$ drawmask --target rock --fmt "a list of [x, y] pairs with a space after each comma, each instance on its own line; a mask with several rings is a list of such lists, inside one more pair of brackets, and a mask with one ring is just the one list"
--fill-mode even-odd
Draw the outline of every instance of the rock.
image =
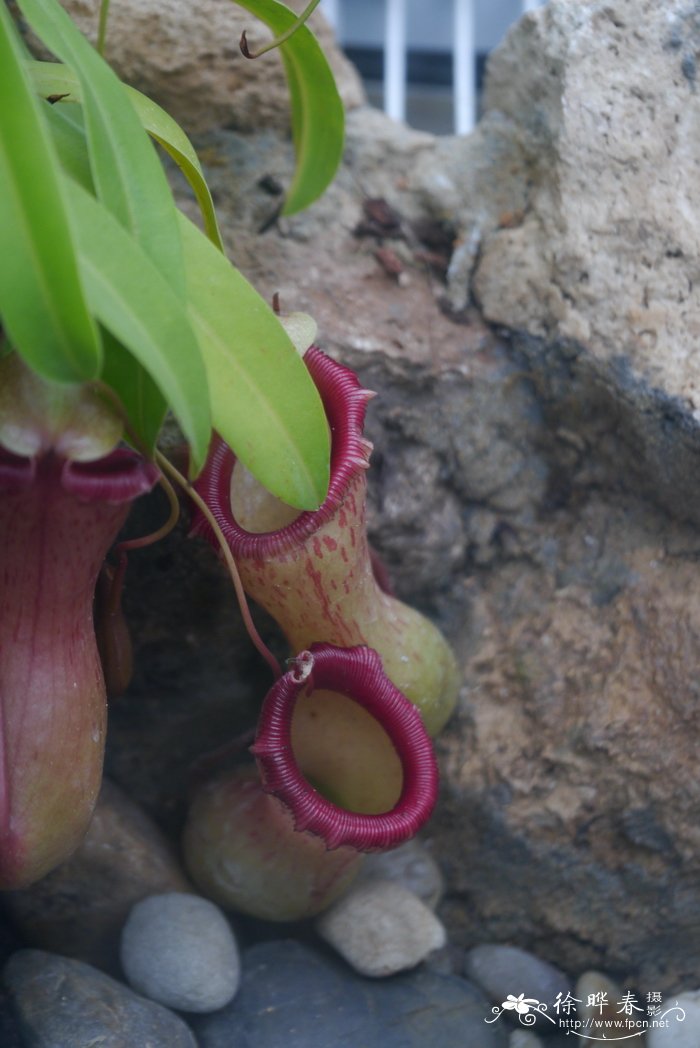
[[[586, 1032], [590, 1031], [591, 1035], [610, 1030], [623, 1034], [630, 1032], [610, 1023], [618, 1024], [625, 1016], [622, 1004], [623, 992], [617, 983], [601, 972], [589, 971], [580, 976], [573, 991], [573, 997], [579, 1000], [572, 1015], [586, 1023]], [[632, 1013], [637, 1017], [642, 1014], [645, 1019], [647, 1014], [643, 1008], [643, 1013]]]
[[316, 926], [318, 933], [351, 964], [355, 970], [366, 976], [381, 977], [414, 967], [433, 951], [445, 945], [446, 935], [444, 927], [418, 897], [396, 882], [371, 880], [353, 887], [317, 919]]
[[[571, 363], [576, 376], [607, 391], [616, 400], [632, 441], [626, 464], [636, 485], [680, 514], [700, 519], [700, 496], [695, 485], [686, 486], [684, 478], [697, 472], [700, 400], [696, 391], [700, 370], [696, 353], [700, 291], [692, 278], [698, 263], [700, 149], [694, 129], [697, 107], [694, 57], [700, 38], [694, 7], [683, 0], [618, 2], [558, 0], [520, 22], [490, 60], [485, 98], [486, 128], [495, 127], [502, 150], [501, 194], [512, 191], [508, 214], [518, 217], [495, 228], [483, 222], [479, 256], [470, 284], [488, 320], [529, 335], [528, 357], [554, 380], [553, 359]], [[473, 229], [481, 200], [473, 195], [460, 214], [463, 230]], [[674, 412], [675, 439], [669, 439], [668, 411]], [[523, 172], [528, 171], [530, 184], [523, 195]]]
[[173, 853], [155, 825], [115, 784], [105, 779], [87, 835], [71, 859], [29, 889], [3, 894], [5, 905], [29, 944], [75, 957], [113, 972], [118, 970], [119, 935], [130, 909], [139, 900], [156, 892], [187, 891], [189, 884]]
[[240, 964], [237, 946], [229, 925], [221, 911], [212, 902], [190, 894], [171, 893], [150, 896], [133, 907], [122, 933], [121, 948], [122, 966], [127, 979], [134, 990], [166, 1006], [188, 1012], [210, 1012], [222, 1007], [232, 999], [238, 987], [240, 976]]
[[658, 1026], [651, 1026], [646, 1035], [647, 1048], [700, 1048], [700, 991], [682, 993], [676, 997], [670, 996], [664, 1002], [661, 1010], [665, 1017], [657, 1016]]
[[[110, 9], [105, 55], [120, 77], [158, 102], [190, 133], [224, 125], [249, 130], [272, 125], [286, 129], [289, 125], [289, 95], [279, 55], [273, 52], [253, 62], [243, 57], [237, 44], [245, 28], [252, 50], [271, 39], [271, 34], [255, 17], [237, 7], [212, 0], [203, 0], [194, 6], [184, 2], [126, 0]], [[319, 11], [310, 20], [333, 70], [344, 105], [351, 107], [361, 105], [365, 96], [358, 74], [336, 45], [327, 23]], [[82, 32], [94, 41], [97, 33], [99, 0], [63, 0], [63, 4]], [[304, 4], [292, 0], [287, 6], [303, 11]]]
[[[8, 995], [0, 981], [0, 1045], [4, 1048], [23, 1048], [18, 1027], [13, 1012]], [[0, 971], [11, 955], [23, 945], [9, 922], [5, 920], [4, 914], [0, 908]], [[0, 905], [2, 898], [0, 893]]]
[[360, 869], [357, 882], [369, 880], [382, 880], [396, 882], [409, 890], [431, 909], [436, 909], [444, 890], [444, 883], [440, 869], [431, 853], [419, 839], [415, 838], [388, 852], [369, 854]]
[[510, 995], [517, 997], [521, 994], [547, 1004], [549, 1013], [558, 994], [565, 996], [572, 986], [565, 974], [532, 954], [516, 947], [498, 944], [481, 944], [468, 951], [465, 963], [465, 975], [481, 987], [494, 1004], [501, 1004]]
[[484, 1024], [490, 1008], [478, 990], [462, 979], [421, 971], [399, 975], [379, 983], [361, 978], [339, 963], [295, 941], [273, 941], [255, 945], [242, 954], [243, 977], [241, 988], [233, 1002], [219, 1012], [205, 1017], [193, 1017], [192, 1022], [201, 1048], [278, 1048], [282, 1043], [288, 1048], [375, 1048], [452, 1048], [458, 1044], [472, 1044], [484, 1048], [505, 1048], [508, 1040], [504, 1030]]
[[17, 1015], [23, 1039], [23, 1048], [92, 1048], [134, 1048], [137, 1044], [154, 1048], [197, 1048], [193, 1034], [181, 1019], [162, 1006], [138, 996], [112, 978], [81, 962], [36, 950], [21, 950], [14, 954], [4, 968], [3, 979]]
[[522, 1030], [516, 1030], [510, 1033], [509, 1044], [509, 1048], [542, 1048], [542, 1042], [539, 1037], [530, 1031]]

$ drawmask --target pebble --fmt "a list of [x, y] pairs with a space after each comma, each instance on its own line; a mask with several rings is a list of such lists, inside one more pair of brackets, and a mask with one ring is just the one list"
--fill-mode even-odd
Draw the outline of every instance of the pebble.
[[138, 996], [109, 976], [82, 962], [37, 950], [26, 949], [14, 953], [3, 969], [3, 980], [18, 1020], [23, 1048], [97, 1048], [198, 1048], [192, 1032], [180, 1018], [162, 1006]]
[[[647, 1033], [647, 1048], [700, 1048], [700, 990], [690, 992], [683, 992], [676, 997], [668, 996], [663, 1001], [662, 1012], [670, 1012], [663, 1021], [668, 1022], [668, 1026], [651, 1027]], [[669, 1011], [677, 1006], [684, 1011], [685, 1018], [678, 1012]]]
[[396, 882], [372, 880], [355, 885], [316, 920], [316, 928], [320, 936], [332, 946], [358, 973], [372, 977], [384, 977], [414, 967], [431, 953], [445, 945], [446, 935], [444, 927], [427, 906], [414, 894]]
[[115, 784], [105, 780], [86, 837], [71, 858], [36, 884], [21, 891], [3, 893], [3, 902], [23, 936], [26, 944], [73, 957], [103, 968], [111, 974], [119, 974], [119, 939], [122, 927], [134, 903], [151, 894], [187, 890], [190, 886], [177, 860], [153, 821]]
[[508, 1048], [542, 1048], [543, 1043], [538, 1036], [529, 1031], [523, 1030], [515, 1030], [510, 1035], [509, 1044]]
[[240, 981], [240, 963], [238, 951], [229, 923], [216, 905], [201, 897], [183, 892], [149, 896], [134, 906], [123, 929], [121, 944], [121, 961], [126, 978], [134, 990], [169, 1007], [188, 1012], [209, 1012], [222, 1007], [234, 997]]
[[401, 974], [387, 981], [365, 980], [337, 960], [294, 940], [260, 942], [242, 953], [242, 986], [233, 1002], [217, 1013], [190, 1018], [201, 1048], [330, 1048], [452, 1048], [470, 1045], [480, 1048], [507, 1048], [508, 1038], [505, 1027], [485, 1024], [491, 1008], [478, 989], [460, 977], [439, 975], [425, 970]]
[[[619, 985], [603, 973], [595, 971], [586, 971], [578, 980], [573, 992], [573, 997], [577, 999], [576, 1010], [572, 1015], [592, 1025], [591, 1034], [595, 1033], [595, 1022], [604, 1023], [618, 1021], [624, 1017], [620, 1011], [622, 995], [622, 991]], [[598, 998], [599, 1004], [589, 1003], [589, 997]], [[621, 1034], [627, 1032], [619, 1028], [617, 1032]], [[609, 1028], [615, 1031], [615, 1027]]]
[[442, 897], [444, 890], [444, 881], [440, 868], [431, 854], [421, 841], [415, 838], [388, 852], [368, 854], [358, 874], [358, 881], [371, 880], [390, 880], [402, 885], [421, 899], [429, 908], [434, 910]]
[[510, 995], [517, 996], [521, 994], [547, 1004], [549, 1012], [558, 992], [564, 996], [571, 990], [571, 984], [563, 972], [526, 951], [516, 947], [498, 944], [481, 944], [468, 951], [465, 966], [465, 975], [479, 986], [495, 1004], [501, 1004]]

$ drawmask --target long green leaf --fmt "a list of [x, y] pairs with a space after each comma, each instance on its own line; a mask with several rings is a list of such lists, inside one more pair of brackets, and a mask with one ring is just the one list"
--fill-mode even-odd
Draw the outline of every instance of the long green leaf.
[[109, 331], [103, 330], [104, 360], [102, 379], [105, 384], [117, 393], [130, 421], [131, 428], [137, 435], [142, 446], [152, 452], [167, 412], [167, 403], [159, 387], [144, 367]]
[[261, 483], [282, 500], [301, 509], [316, 509], [326, 496], [329, 470], [329, 436], [325, 414], [317, 391], [306, 368], [270, 307], [244, 278], [189, 220], [182, 216], [180, 221], [188, 286], [188, 306], [208, 372], [212, 403], [212, 424]]
[[[94, 195], [94, 188], [87, 150], [87, 143], [84, 129], [79, 122], [68, 116], [69, 108], [56, 105], [46, 106], [46, 116], [56, 150], [63, 169], [68, 174]], [[72, 107], [78, 115], [82, 111], [77, 107]]]
[[97, 196], [126, 229], [130, 231], [169, 281], [180, 293], [184, 292], [184, 271], [176, 217], [177, 211], [161, 164], [119, 80], [111, 69], [78, 30], [57, 0], [18, 0], [18, 5], [31, 27], [53, 53], [74, 70], [80, 79], [90, 160]]
[[[223, 246], [210, 192], [194, 148], [185, 133], [169, 114], [149, 98], [128, 85], [123, 86], [145, 130], [162, 145], [182, 171], [191, 186], [200, 207], [207, 235], [223, 251]], [[28, 63], [30, 74], [39, 94], [45, 97], [66, 94], [65, 102], [82, 102], [82, 91], [78, 77], [68, 66], [56, 63], [32, 61]]]
[[[304, 24], [280, 48], [290, 90], [293, 130], [296, 155], [296, 169], [294, 179], [287, 193], [282, 213], [288, 215], [303, 210], [323, 193], [334, 177], [342, 156], [344, 141], [344, 111], [331, 69], [320, 46], [311, 31]], [[238, 4], [248, 10], [269, 26], [276, 35], [286, 32], [298, 16], [276, 0], [235, 0]]]
[[97, 376], [102, 355], [97, 329], [90, 317], [80, 279], [74, 243], [56, 153], [38, 101], [26, 75], [22, 53], [5, 3], [0, 3], [0, 228], [2, 240], [0, 251], [0, 315], [10, 339], [29, 365], [44, 377], [59, 381], [80, 381]]
[[[207, 377], [196, 337], [182, 301], [144, 251], [103, 205], [76, 183], [66, 179], [72, 216], [76, 230], [81, 268], [91, 309], [99, 320], [147, 371], [161, 390], [179, 422], [190, 445], [194, 465], [197, 469], [203, 464], [211, 433]], [[116, 369], [109, 377], [122, 401], [128, 402], [134, 392], [120, 383], [133, 378], [133, 371]], [[152, 434], [141, 429], [139, 435], [147, 442], [152, 441]], [[211, 249], [219, 258], [223, 257], [211, 244]], [[137, 426], [140, 420], [131, 418], [132, 425]]]

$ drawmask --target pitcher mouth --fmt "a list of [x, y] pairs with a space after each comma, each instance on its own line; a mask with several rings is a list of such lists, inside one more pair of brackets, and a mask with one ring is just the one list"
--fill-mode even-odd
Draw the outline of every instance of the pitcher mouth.
[[[346, 844], [361, 851], [388, 850], [411, 838], [429, 818], [436, 803], [438, 788], [438, 772], [432, 745], [417, 709], [391, 682], [384, 672], [380, 656], [372, 649], [365, 646], [342, 648], [324, 643], [313, 645], [295, 659], [295, 668], [282, 676], [268, 692], [261, 711], [255, 743], [251, 748], [261, 771], [264, 788], [278, 798], [292, 813], [296, 830], [310, 832], [322, 838], [330, 850]], [[327, 799], [308, 782], [298, 766], [291, 742], [291, 726], [295, 706], [299, 697], [316, 689], [337, 692], [356, 702], [372, 715], [390, 738], [402, 765], [403, 783], [398, 801], [390, 811], [374, 814], [363, 814], [347, 810]]]
[[[235, 556], [261, 558], [276, 556], [297, 547], [329, 520], [339, 509], [352, 479], [368, 468], [372, 444], [362, 436], [367, 402], [375, 393], [363, 388], [354, 372], [333, 360], [313, 345], [303, 357], [321, 398], [331, 434], [330, 482], [327, 497], [316, 511], [302, 511], [286, 526], [275, 530], [255, 532], [245, 529], [236, 518], [232, 504], [231, 485], [234, 470], [238, 461], [236, 455], [218, 435], [214, 437], [207, 462], [195, 485], [197, 491], [207, 504]], [[203, 517], [196, 513], [192, 530], [214, 542], [210, 529]]]
[[19, 455], [0, 446], [0, 493], [7, 495], [17, 494], [27, 490], [43, 475], [50, 473], [57, 475], [60, 486], [64, 491], [84, 502], [100, 501], [112, 505], [120, 505], [152, 490], [160, 475], [158, 468], [137, 453], [125, 447], [117, 448], [101, 458], [86, 462], [80, 462], [63, 458], [53, 452], [32, 456]]

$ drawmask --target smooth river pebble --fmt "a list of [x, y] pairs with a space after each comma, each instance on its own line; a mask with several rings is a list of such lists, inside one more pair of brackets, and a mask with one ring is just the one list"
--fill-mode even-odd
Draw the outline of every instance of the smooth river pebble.
[[[647, 1048], [700, 1048], [700, 990], [692, 992], [684, 992], [676, 996], [665, 996], [661, 1010], [668, 1013], [662, 1021], [668, 1025], [652, 1027], [647, 1032]], [[677, 1005], [683, 1012], [675, 1010]]]
[[229, 923], [216, 905], [196, 895], [181, 893], [169, 893], [147, 897], [133, 907], [122, 932], [121, 957], [124, 973], [133, 988], [153, 1000], [185, 1012], [208, 1012], [221, 1008], [233, 998], [239, 985], [240, 965], [238, 951]]
[[443, 976], [421, 969], [385, 980], [364, 979], [337, 959], [294, 941], [274, 941], [257, 944], [243, 952], [241, 989], [229, 1006], [211, 1015], [190, 1017], [200, 1048], [389, 1048], [508, 1048], [507, 1029], [501, 1024], [488, 1025], [484, 1020], [490, 1016], [490, 1006], [479, 990], [465, 980], [454, 976]]
[[419, 897], [429, 908], [435, 909], [444, 891], [444, 881], [439, 866], [427, 848], [417, 839], [412, 839], [400, 846], [387, 852], [367, 855], [358, 875], [358, 882], [368, 880], [389, 880], [399, 883]]
[[571, 988], [571, 984], [563, 972], [526, 951], [512, 946], [497, 944], [482, 944], [471, 949], [467, 954], [464, 973], [485, 991], [494, 1004], [501, 1004], [509, 995], [517, 997], [521, 994], [547, 1004], [549, 1010], [558, 993], [564, 996]]

